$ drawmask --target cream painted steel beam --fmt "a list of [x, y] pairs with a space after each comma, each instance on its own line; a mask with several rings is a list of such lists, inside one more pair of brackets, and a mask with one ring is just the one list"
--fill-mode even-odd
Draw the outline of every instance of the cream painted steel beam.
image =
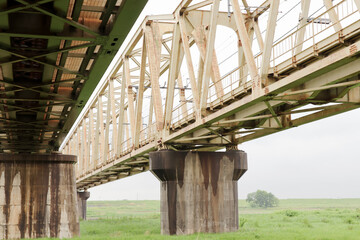
[[145, 38], [147, 54], [149, 62], [150, 73], [151, 77], [151, 86], [154, 108], [156, 123], [157, 130], [160, 131], [164, 128], [164, 117], [163, 113], [161, 93], [159, 84], [160, 70], [160, 63], [161, 39], [159, 26], [156, 24], [151, 25], [153, 26], [147, 25], [145, 28]]
[[175, 86], [176, 78], [180, 75], [178, 72], [179, 66], [182, 62], [179, 62], [180, 58], [180, 29], [179, 24], [175, 24], [174, 28], [173, 37], [173, 43], [170, 62], [171, 62], [169, 69], [169, 74], [168, 79], [166, 100], [165, 105], [165, 129], [164, 133], [167, 134], [169, 133], [171, 123], [172, 115], [174, 100]]
[[270, 2], [273, 0], [266, 0], [251, 13], [251, 17], [255, 19], [256, 19], [261, 15], [267, 11], [270, 7]]
[[356, 0], [354, 0], [354, 1], [359, 12], [360, 12], [360, 1]]
[[[111, 112], [111, 105], [115, 103], [111, 103], [110, 98], [111, 100], [111, 93], [109, 90], [107, 93], [106, 115], [105, 130], [105, 137], [103, 153], [103, 161], [105, 161], [108, 159], [109, 153], [109, 144], [110, 130]], [[108, 85], [109, 85], [109, 80], [107, 81]]]
[[137, 148], [139, 147], [140, 136], [141, 134], [140, 132], [142, 128], [142, 121], [143, 101], [144, 93], [145, 89], [144, 87], [145, 83], [146, 63], [146, 44], [145, 39], [143, 39], [141, 57], [140, 70], [140, 74], [139, 85], [136, 104], [136, 110], [135, 129], [135, 133], [133, 138], [134, 140], [134, 147]]
[[301, 13], [299, 21], [299, 25], [298, 29], [300, 29], [298, 32], [295, 45], [296, 45], [295, 50], [295, 55], [302, 51], [304, 38], [306, 30], [306, 25], [309, 13], [310, 5], [311, 0], [301, 0]]
[[252, 89], [253, 93], [258, 92], [261, 87], [260, 82], [260, 80], [253, 53], [252, 52], [250, 40], [246, 29], [244, 18], [237, 0], [231, 0], [234, 12], [234, 16], [237, 28], [241, 42], [245, 57], [250, 74], [253, 83], [252, 84]]
[[265, 80], [267, 86], [267, 77], [269, 72], [270, 64], [270, 60], [274, 38], [276, 26], [278, 12], [279, 6], [279, 1], [277, 0], [272, 0], [271, 2], [269, 16], [267, 24], [265, 40], [263, 53], [262, 54], [262, 59], [260, 72], [260, 76], [264, 82]]
[[[212, 7], [211, 14], [208, 37], [207, 38], [206, 51], [204, 61], [204, 67], [202, 81], [202, 90], [201, 97], [200, 101], [201, 113], [204, 117], [206, 114], [207, 102], [208, 96], [208, 92], [210, 80], [210, 72], [212, 67], [214, 48], [215, 39], [217, 22], [218, 18], [218, 14], [219, 10], [220, 0], [214, 0]], [[216, 79], [213, 80], [216, 81]], [[215, 85], [217, 85], [216, 82]]]
[[263, 52], [264, 50], [264, 42], [262, 36], [262, 34], [259, 27], [258, 22], [259, 21], [254, 20], [253, 24], [253, 28], [256, 36], [257, 41], [259, 45], [260, 51]]
[[[126, 80], [123, 78], [121, 82], [121, 95], [120, 100], [119, 119], [118, 133], [117, 140], [117, 151], [116, 155], [119, 156], [120, 156], [122, 149], [122, 145], [124, 138], [124, 126], [125, 104], [125, 96]], [[125, 69], [123, 66], [123, 71], [125, 71]], [[124, 74], [123, 74], [124, 76], [126, 75]]]
[[134, 100], [134, 96], [132, 83], [130, 74], [129, 59], [128, 57], [125, 57], [123, 61], [124, 61], [124, 70], [125, 74], [123, 77], [123, 81], [125, 76], [126, 87], [127, 91], [128, 109], [130, 125], [130, 131], [132, 139], [134, 139], [135, 135], [135, 117]]
[[338, 15], [337, 14], [333, 5], [332, 0], [323, 0], [325, 6], [328, 11], [329, 16], [334, 28], [336, 32], [339, 32], [342, 28], [341, 24], [340, 24]]
[[181, 33], [181, 42], [183, 47], [184, 53], [186, 59], [187, 69], [189, 73], [190, 83], [191, 81], [191, 86], [195, 108], [195, 112], [196, 116], [199, 116], [200, 112], [200, 96], [199, 98], [200, 88], [198, 89], [197, 84], [195, 76], [195, 72], [190, 50], [190, 44], [189, 44], [185, 28], [186, 28], [185, 23], [185, 16], [180, 16], [179, 14], [178, 19], [179, 25]]

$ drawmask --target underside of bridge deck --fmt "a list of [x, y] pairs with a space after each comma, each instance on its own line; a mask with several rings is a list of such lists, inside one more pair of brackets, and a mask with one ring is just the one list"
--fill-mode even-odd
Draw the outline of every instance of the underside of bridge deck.
[[18, 0], [14, 1], [6, 0], [0, 0], [0, 152], [12, 153], [25, 152], [47, 152], [56, 151], [79, 114], [119, 48], [147, 0], [91, 0], [87, 1], [79, 0], [44, 0], [40, 1]]

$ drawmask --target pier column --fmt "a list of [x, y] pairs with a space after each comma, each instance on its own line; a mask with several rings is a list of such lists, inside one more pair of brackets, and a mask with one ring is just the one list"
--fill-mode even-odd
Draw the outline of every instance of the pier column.
[[80, 219], [85, 220], [86, 220], [87, 206], [87, 200], [90, 196], [90, 192], [86, 191], [82, 192], [77, 192], [78, 206], [79, 215]]
[[238, 199], [237, 180], [247, 171], [247, 156], [245, 152], [236, 150], [224, 152], [190, 152], [180, 151], [163, 150], [150, 153], [150, 170], [161, 182], [161, 230], [162, 234], [178, 235], [185, 234], [192, 234], [198, 232], [207, 232], [211, 233], [220, 232], [229, 232], [238, 230]]
[[70, 238], [79, 235], [79, 225], [77, 204], [76, 187], [74, 165], [77, 156], [57, 154], [0, 154], [0, 239], [41, 238], [45, 237], [58, 238]]

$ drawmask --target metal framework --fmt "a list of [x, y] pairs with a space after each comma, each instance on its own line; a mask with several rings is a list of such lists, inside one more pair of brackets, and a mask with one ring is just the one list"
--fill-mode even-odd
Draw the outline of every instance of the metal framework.
[[[150, 16], [145, 19], [77, 126], [65, 141], [63, 152], [78, 155], [77, 176], [77, 189], [84, 189], [148, 170], [148, 152], [165, 148], [180, 150], [215, 150], [223, 148], [233, 148], [244, 142], [360, 107], [360, 13], [360, 1], [348, 0], [338, 1], [334, 6], [331, 0], [324, 0], [325, 10], [309, 19], [310, 0], [301, 0], [301, 15], [297, 29], [275, 42], [274, 38], [280, 2], [268, 0], [252, 11], [246, 0], [242, 0], [242, 6], [235, 0], [231, 0], [232, 12], [221, 12], [219, 6], [220, 0], [200, 1], [183, 0], [172, 15]], [[219, 25], [231, 30], [238, 40], [237, 50], [237, 62], [232, 70], [222, 75], [222, 68], [218, 62], [219, 51], [215, 46]], [[258, 44], [261, 53], [253, 54], [253, 44]], [[266, 25], [266, 34], [261, 34], [260, 25]]]
[[14, 1], [0, 0], [0, 139], [0, 152], [16, 153], [21, 152], [47, 152], [56, 151], [73, 124], [119, 48], [147, 0], [44, 0], [38, 1], [18, 0]]

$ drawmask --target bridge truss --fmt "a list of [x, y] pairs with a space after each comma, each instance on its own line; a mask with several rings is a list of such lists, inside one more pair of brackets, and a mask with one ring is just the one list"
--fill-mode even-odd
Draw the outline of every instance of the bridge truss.
[[[338, 1], [324, 0], [323, 11], [310, 18], [309, 12], [314, 1], [306, 0], [301, 1], [301, 14], [297, 28], [274, 42], [275, 37], [280, 1], [266, 1], [256, 8], [251, 8], [246, 1], [231, 0], [232, 11], [221, 11], [220, 0], [199, 1], [183, 0], [172, 14], [146, 17], [115, 66], [111, 74], [94, 98], [77, 125], [64, 142], [63, 152], [77, 155], [79, 160], [77, 166], [77, 189], [84, 189], [148, 170], [149, 152], [165, 148], [177, 150], [217, 150], [223, 148], [234, 148], [244, 142], [360, 107], [360, 13], [360, 1], [348, 0]], [[222, 53], [214, 46], [221, 33], [219, 25], [229, 29], [237, 39], [235, 60], [223, 67], [217, 58]], [[258, 45], [259, 53], [254, 55], [254, 44]], [[265, 35], [261, 31], [261, 26], [266, 26]]]

